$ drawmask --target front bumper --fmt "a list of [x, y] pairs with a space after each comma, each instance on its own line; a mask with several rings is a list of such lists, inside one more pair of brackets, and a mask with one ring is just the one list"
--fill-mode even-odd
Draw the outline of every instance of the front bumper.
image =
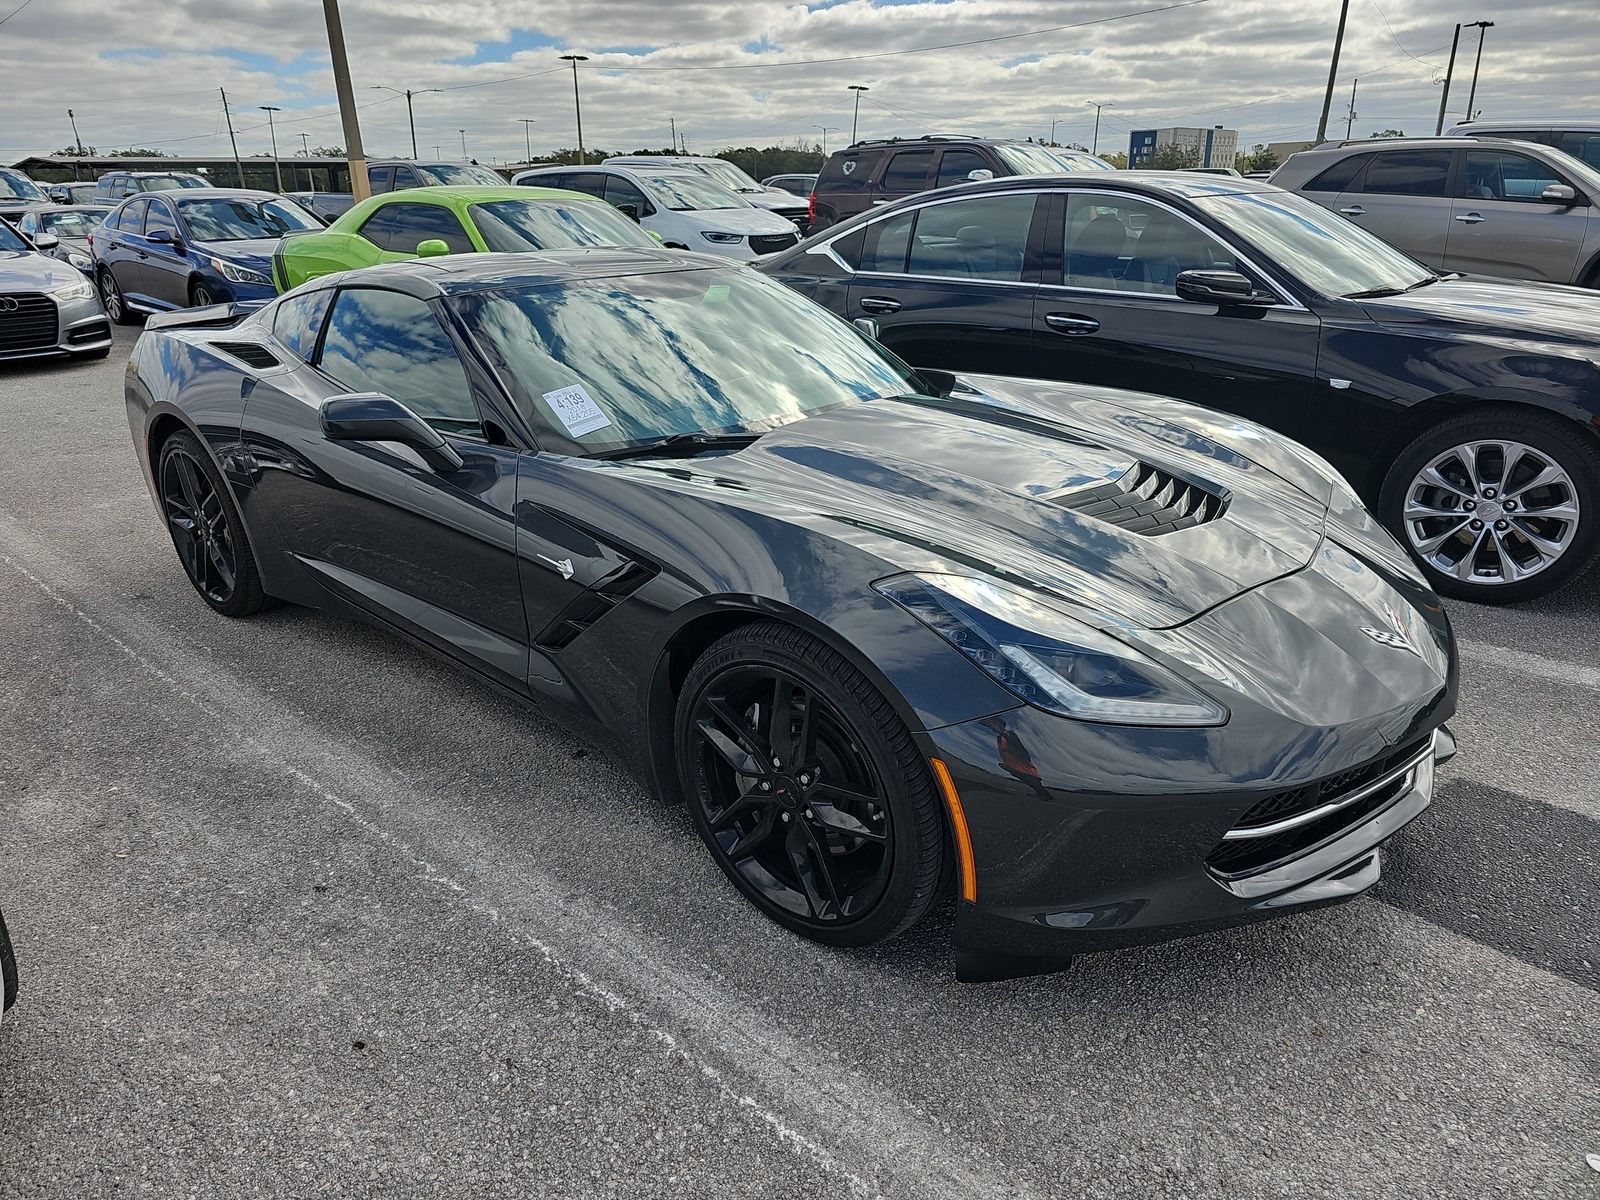
[[[97, 295], [64, 301], [39, 293], [26, 293], [11, 297], [19, 301], [18, 309], [0, 312], [0, 360], [16, 360], [80, 355], [106, 350], [112, 345], [111, 326]], [[53, 322], [49, 308], [54, 310]]]

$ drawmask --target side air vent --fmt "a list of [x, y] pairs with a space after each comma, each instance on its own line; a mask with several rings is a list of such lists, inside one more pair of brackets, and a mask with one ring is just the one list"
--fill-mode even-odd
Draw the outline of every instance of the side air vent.
[[1052, 497], [1061, 506], [1138, 534], [1154, 536], [1200, 525], [1216, 519], [1225, 511], [1226, 504], [1222, 497], [1148, 464], [1137, 462], [1116, 479]]
[[558, 650], [569, 645], [620, 602], [632, 594], [657, 574], [656, 567], [637, 562], [628, 562], [599, 581], [567, 605], [549, 624], [538, 638], [536, 644], [543, 649]]
[[265, 347], [258, 344], [245, 342], [225, 342], [219, 341], [210, 343], [215, 348], [252, 367], [262, 369], [278, 366], [280, 360]]

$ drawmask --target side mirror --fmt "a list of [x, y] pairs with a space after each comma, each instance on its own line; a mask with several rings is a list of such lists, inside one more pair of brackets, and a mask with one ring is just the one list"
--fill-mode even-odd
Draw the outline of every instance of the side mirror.
[[1271, 303], [1270, 299], [1258, 295], [1249, 279], [1237, 272], [1225, 270], [1186, 270], [1179, 273], [1175, 281], [1176, 294], [1183, 300], [1199, 303], [1226, 305], [1253, 305]]
[[640, 214], [638, 206], [632, 203], [624, 203], [616, 206], [618, 212], [636, 223], [640, 221]]
[[992, 170], [985, 168], [979, 168], [969, 171], [966, 177], [969, 181], [986, 181], [994, 178], [994, 174]]
[[331, 441], [385, 441], [398, 443], [412, 448], [436, 473], [447, 474], [461, 469], [464, 461], [439, 433], [399, 401], [380, 393], [367, 392], [338, 395], [325, 400], [319, 408], [324, 436]]
[[953, 373], [941, 370], [924, 368], [916, 368], [916, 374], [932, 390], [935, 395], [942, 398], [947, 397], [953, 392], [957, 383], [957, 376]]
[[852, 325], [860, 332], [874, 341], [880, 341], [881, 325], [876, 319], [869, 317], [859, 317], [852, 320]]
[[416, 252], [419, 257], [429, 257], [444, 256], [451, 253], [449, 246], [443, 239], [431, 238], [419, 242], [416, 247]]
[[1543, 202], [1555, 204], [1574, 205], [1577, 200], [1577, 193], [1573, 187], [1563, 184], [1553, 184], [1547, 186], [1542, 192], [1540, 197]]
[[147, 240], [152, 243], [161, 244], [175, 244], [176, 240], [175, 236], [169, 231], [165, 230], [156, 230], [147, 235]]
[[57, 248], [60, 244], [58, 236], [45, 232], [40, 232], [32, 236], [32, 241], [35, 248], [40, 251], [47, 251]]

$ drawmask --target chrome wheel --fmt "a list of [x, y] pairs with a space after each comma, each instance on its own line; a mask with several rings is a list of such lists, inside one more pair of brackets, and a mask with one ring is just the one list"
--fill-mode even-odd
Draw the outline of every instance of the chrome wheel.
[[1412, 552], [1436, 571], [1465, 583], [1490, 586], [1522, 582], [1550, 568], [1566, 553], [1578, 531], [1580, 517], [1578, 491], [1568, 470], [1551, 456], [1525, 443], [1507, 440], [1478, 440], [1458, 445], [1433, 458], [1411, 479], [1401, 516]]
[[125, 317], [123, 298], [109, 270], [101, 272], [100, 287], [103, 304], [111, 321], [121, 323]]

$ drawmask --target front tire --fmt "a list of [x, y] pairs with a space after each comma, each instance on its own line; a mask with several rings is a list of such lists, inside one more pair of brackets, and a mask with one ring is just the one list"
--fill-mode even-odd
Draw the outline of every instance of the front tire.
[[189, 291], [190, 308], [199, 308], [208, 307], [218, 303], [213, 293], [206, 283], [196, 280], [191, 285]]
[[256, 614], [271, 603], [264, 591], [243, 524], [226, 484], [197, 438], [186, 432], [172, 434], [161, 447], [157, 477], [162, 513], [187, 577], [208, 605], [226, 617], [243, 618]]
[[738, 629], [713, 644], [692, 667], [678, 700], [676, 738], [680, 778], [696, 828], [727, 877], [749, 901], [778, 924], [815, 941], [834, 946], [860, 946], [891, 939], [923, 918], [939, 892], [946, 854], [943, 822], [929, 772], [905, 725], [878, 690], [839, 654], [808, 633], [764, 620]]
[[119, 325], [130, 325], [138, 323], [142, 318], [130, 310], [123, 294], [110, 269], [103, 267], [100, 272], [98, 282], [103, 306], [112, 322]]
[[1600, 556], [1600, 443], [1572, 422], [1536, 412], [1478, 412], [1447, 419], [1414, 440], [1398, 457], [1383, 484], [1379, 506], [1382, 519], [1422, 565], [1433, 587], [1443, 595], [1484, 603], [1511, 603], [1549, 594], [1579, 578]]

